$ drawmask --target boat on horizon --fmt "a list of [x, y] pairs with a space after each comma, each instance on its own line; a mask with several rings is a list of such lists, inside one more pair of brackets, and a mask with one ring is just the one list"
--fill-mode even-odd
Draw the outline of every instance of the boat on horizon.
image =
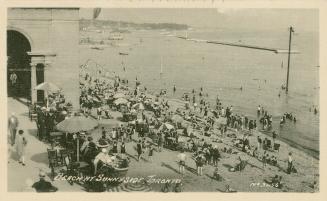
[[109, 35], [108, 40], [123, 40], [124, 39], [122, 35], [119, 33], [113, 33]]
[[129, 53], [123, 52], [119, 52], [119, 56], [120, 55], [126, 56], [124, 55], [129, 55]]
[[91, 49], [100, 50], [104, 50], [105, 48], [105, 46], [103, 45], [94, 45], [90, 47]]

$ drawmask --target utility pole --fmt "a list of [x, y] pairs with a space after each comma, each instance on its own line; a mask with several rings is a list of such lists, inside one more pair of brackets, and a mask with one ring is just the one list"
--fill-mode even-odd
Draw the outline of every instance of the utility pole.
[[294, 32], [293, 28], [294, 27], [290, 26], [289, 41], [288, 57], [287, 73], [286, 88], [286, 93], [288, 93], [289, 85], [289, 76], [290, 60], [291, 50], [291, 46], [292, 32]]

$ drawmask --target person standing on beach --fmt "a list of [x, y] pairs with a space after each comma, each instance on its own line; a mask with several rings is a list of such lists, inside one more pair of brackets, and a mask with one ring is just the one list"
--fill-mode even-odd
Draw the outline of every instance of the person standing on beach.
[[97, 109], [97, 119], [100, 120], [101, 120], [102, 110], [101, 106], [100, 108], [99, 106]]
[[183, 149], [180, 151], [182, 152], [177, 155], [179, 162], [179, 173], [183, 175], [184, 175], [185, 171], [186, 158], [186, 154], [184, 153], [184, 149]]
[[118, 152], [118, 146], [117, 141], [114, 141], [112, 151], [113, 154], [117, 154]]
[[159, 133], [158, 136], [158, 144], [157, 142], [159, 152], [161, 152], [163, 144], [163, 138], [161, 133]]
[[264, 153], [262, 157], [263, 169], [264, 171], [267, 163], [267, 158], [266, 151], [264, 151]]
[[257, 135], [257, 139], [258, 145], [257, 147], [259, 151], [262, 147], [262, 140], [259, 135], [258, 137]]
[[203, 172], [203, 167], [205, 159], [201, 151], [198, 156], [196, 158], [197, 174], [198, 176], [202, 176]]
[[15, 143], [16, 134], [18, 125], [19, 124], [18, 119], [15, 115], [15, 113], [12, 113], [8, 120], [8, 126], [10, 133], [11, 145], [13, 146]]
[[288, 159], [288, 165], [287, 172], [288, 174], [292, 173], [293, 167], [293, 163], [292, 152], [289, 152]]
[[18, 133], [19, 134], [16, 138], [16, 143], [15, 141], [16, 146], [16, 150], [19, 157], [19, 163], [23, 165], [24, 167], [25, 165], [25, 148], [27, 144], [27, 141], [25, 137], [24, 132], [23, 130], [19, 130]]
[[120, 151], [122, 155], [127, 153], [126, 152], [125, 142], [122, 142], [120, 149]]
[[257, 109], [257, 116], [260, 116], [261, 110], [261, 106], [259, 105]]
[[154, 148], [152, 145], [150, 145], [149, 150], [148, 156], [148, 160], [151, 162], [153, 161], [152, 156], [153, 158]]
[[218, 148], [217, 144], [216, 146], [215, 144], [213, 151], [213, 155], [212, 153], [213, 157], [213, 165], [216, 166], [218, 165], [218, 162], [220, 155]]
[[112, 139], [115, 140], [116, 140], [117, 135], [116, 130], [117, 129], [113, 128], [112, 133]]
[[173, 89], [173, 94], [175, 94], [176, 90], [176, 86], [174, 84]]
[[138, 157], [138, 162], [140, 159], [143, 151], [142, 150], [141, 140], [140, 139], [138, 143], [137, 144], [137, 148], [136, 146]]
[[272, 133], [273, 143], [273, 147], [275, 145], [275, 141], [277, 137], [277, 135], [276, 131], [273, 131]]

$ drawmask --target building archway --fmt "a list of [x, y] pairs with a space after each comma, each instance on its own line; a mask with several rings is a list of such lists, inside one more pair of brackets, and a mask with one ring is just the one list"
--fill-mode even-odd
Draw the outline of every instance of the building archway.
[[31, 59], [28, 54], [31, 50], [31, 45], [28, 39], [21, 33], [17, 31], [11, 30], [7, 30], [7, 77], [7, 88], [8, 96], [13, 97], [21, 98], [25, 98], [31, 101], [31, 69], [30, 65]]

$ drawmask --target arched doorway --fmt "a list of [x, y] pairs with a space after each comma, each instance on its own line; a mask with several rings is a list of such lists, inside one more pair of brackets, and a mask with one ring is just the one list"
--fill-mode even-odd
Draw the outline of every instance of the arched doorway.
[[8, 96], [11, 97], [18, 97], [16, 98], [22, 97], [31, 100], [31, 71], [30, 64], [32, 58], [26, 53], [31, 51], [31, 45], [27, 38], [24, 35], [17, 31], [11, 30], [7, 30], [7, 58], [8, 56], [7, 65], [7, 75], [8, 73], [7, 84]]

